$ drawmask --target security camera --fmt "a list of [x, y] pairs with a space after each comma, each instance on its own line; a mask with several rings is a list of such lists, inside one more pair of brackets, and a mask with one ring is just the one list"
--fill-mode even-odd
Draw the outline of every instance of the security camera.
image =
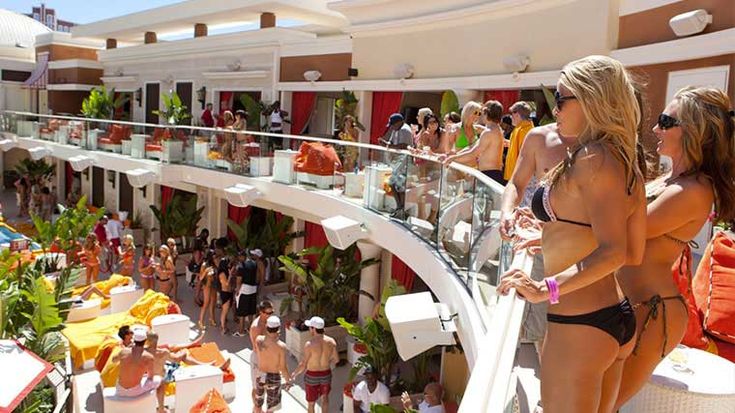
[[677, 15], [670, 19], [669, 24], [671, 28], [677, 36], [682, 37], [700, 33], [705, 29], [707, 25], [712, 23], [713, 17], [704, 9], [697, 10], [684, 13]]

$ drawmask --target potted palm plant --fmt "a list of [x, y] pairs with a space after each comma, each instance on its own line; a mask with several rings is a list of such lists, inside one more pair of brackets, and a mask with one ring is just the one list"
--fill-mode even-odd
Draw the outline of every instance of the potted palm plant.
[[[336, 322], [339, 317], [350, 320], [357, 319], [357, 305], [359, 294], [370, 294], [359, 290], [360, 273], [363, 268], [379, 263], [378, 259], [356, 260], [357, 246], [353, 245], [342, 251], [328, 245], [324, 247], [315, 247], [304, 249], [293, 256], [283, 255], [278, 257], [283, 269], [292, 273], [298, 286], [297, 290], [302, 291], [300, 320], [317, 314], [325, 320], [327, 334], [335, 338], [339, 352], [346, 350], [346, 330]], [[308, 331], [301, 331], [301, 322], [286, 329], [286, 345], [297, 359], [301, 358], [303, 347], [309, 336]], [[298, 298], [291, 294], [281, 304], [282, 314]], [[313, 269], [301, 259], [311, 255], [317, 255], [317, 264]]]
[[149, 206], [159, 224], [160, 240], [164, 241], [169, 238], [179, 239], [184, 251], [192, 244], [192, 240], [195, 235], [198, 223], [201, 219], [205, 207], [197, 208], [197, 196], [185, 196], [177, 192], [163, 210], [153, 205]]
[[162, 161], [169, 162], [178, 162], [183, 160], [184, 156], [184, 143], [183, 138], [184, 134], [183, 129], [175, 128], [176, 125], [183, 125], [192, 117], [188, 107], [184, 105], [178, 94], [174, 91], [169, 91], [169, 95], [163, 94], [163, 98], [165, 109], [162, 111], [156, 110], [151, 113], [160, 116], [169, 127], [167, 133], [162, 134]]
[[[114, 87], [108, 92], [105, 85], [91, 89], [89, 96], [82, 101], [82, 116], [91, 119], [98, 119], [111, 120], [116, 109], [125, 104], [128, 98], [124, 94], [120, 94], [116, 99]], [[78, 145], [93, 150], [97, 150], [97, 140], [100, 134], [104, 133], [104, 129], [106, 129], [108, 124], [104, 122], [90, 122], [91, 129], [85, 134], [82, 134], [81, 141]], [[71, 143], [77, 143], [72, 140]]]

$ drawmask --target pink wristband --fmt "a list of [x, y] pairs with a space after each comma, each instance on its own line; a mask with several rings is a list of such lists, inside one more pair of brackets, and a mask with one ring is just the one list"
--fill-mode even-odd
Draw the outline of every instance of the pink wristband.
[[560, 295], [558, 281], [554, 278], [545, 278], [545, 282], [549, 292], [549, 300], [550, 304], [558, 304]]

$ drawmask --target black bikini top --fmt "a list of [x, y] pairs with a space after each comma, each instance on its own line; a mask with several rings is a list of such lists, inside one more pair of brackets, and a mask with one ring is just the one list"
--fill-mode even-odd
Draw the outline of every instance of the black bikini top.
[[555, 215], [551, 207], [549, 197], [550, 189], [547, 185], [542, 185], [537, 188], [532, 197], [531, 206], [532, 211], [536, 218], [544, 222], [551, 222], [555, 221], [588, 227], [592, 227], [590, 224], [559, 218]]

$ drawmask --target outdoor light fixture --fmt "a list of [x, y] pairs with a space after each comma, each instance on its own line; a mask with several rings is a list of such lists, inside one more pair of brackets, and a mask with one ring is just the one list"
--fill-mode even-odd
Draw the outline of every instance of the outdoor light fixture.
[[201, 104], [201, 109], [205, 109], [206, 95], [206, 88], [207, 87], [203, 86], [201, 88], [196, 91], [197, 99]]
[[94, 164], [93, 159], [83, 155], [79, 155], [68, 159], [71, 167], [74, 171], [79, 172], [85, 171], [85, 170]]
[[430, 292], [415, 293], [389, 297], [385, 305], [385, 313], [393, 334], [399, 356], [405, 361], [437, 345], [455, 345], [454, 335], [456, 328], [451, 312], [446, 304], [433, 302]]
[[310, 71], [305, 71], [303, 74], [304, 79], [310, 82], [314, 82], [320, 79], [322, 75], [321, 71], [315, 70], [308, 70]]
[[239, 207], [245, 207], [251, 204], [256, 199], [257, 199], [263, 196], [254, 186], [243, 184], [238, 184], [224, 189], [227, 200], [231, 205]]
[[153, 183], [157, 175], [153, 172], [149, 170], [141, 168], [129, 170], [125, 172], [129, 181], [130, 185], [136, 188], [145, 188], [149, 184]]
[[705, 29], [707, 25], [713, 23], [713, 16], [703, 9], [700, 9], [676, 15], [668, 21], [671, 28], [677, 36], [682, 37], [700, 33]]
[[358, 240], [363, 239], [367, 237], [367, 231], [363, 229], [363, 225], [359, 222], [340, 215], [320, 221], [326, 236], [331, 246], [341, 250], [344, 250]]
[[415, 70], [414, 66], [408, 63], [400, 64], [394, 67], [394, 74], [400, 79], [409, 79], [413, 77]]
[[112, 185], [113, 190], [115, 187], [116, 176], [116, 172], [111, 170], [108, 170], [107, 173], [107, 179]]
[[17, 142], [11, 139], [2, 139], [4, 140], [0, 140], [0, 148], [3, 152], [7, 152], [9, 150], [18, 146]]
[[513, 56], [507, 57], [503, 59], [503, 64], [507, 70], [513, 73], [517, 73], [524, 72], [528, 67], [530, 63], [530, 57], [523, 55], [519, 55], [517, 56]]
[[359, 72], [357, 68], [348, 68], [348, 76], [351, 77], [358, 77]]
[[134, 93], [134, 97], [139, 107], [141, 106], [142, 98], [142, 88], [139, 87]]
[[47, 156], [51, 155], [51, 150], [47, 148], [42, 146], [38, 146], [30, 149], [28, 151], [31, 158], [33, 160], [37, 161], [42, 159]]

